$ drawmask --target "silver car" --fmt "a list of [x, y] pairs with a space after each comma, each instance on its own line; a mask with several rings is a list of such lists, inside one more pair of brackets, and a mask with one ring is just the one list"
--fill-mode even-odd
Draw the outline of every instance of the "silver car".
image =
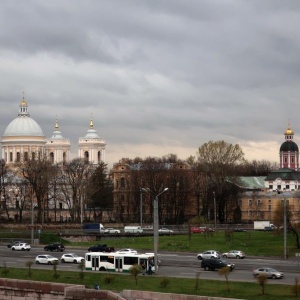
[[199, 253], [197, 254], [197, 258], [200, 260], [204, 259], [217, 258], [221, 258], [221, 255], [219, 251], [213, 250], [208, 250], [202, 253]]
[[284, 273], [280, 272], [273, 268], [267, 267], [263, 267], [261, 268], [255, 269], [253, 272], [253, 276], [256, 277], [261, 274], [265, 275], [269, 278], [274, 279], [280, 279], [284, 277]]
[[225, 258], [231, 258], [242, 259], [246, 257], [245, 253], [243, 251], [237, 250], [230, 250], [230, 251], [223, 253], [222, 252], [222, 257]]
[[36, 264], [46, 264], [50, 265], [53, 264], [57, 264], [59, 260], [56, 258], [50, 255], [38, 255], [35, 260]]
[[70, 253], [67, 253], [63, 254], [60, 260], [63, 263], [80, 263], [84, 261], [85, 259], [84, 257], [80, 256], [76, 255], [78, 254]]

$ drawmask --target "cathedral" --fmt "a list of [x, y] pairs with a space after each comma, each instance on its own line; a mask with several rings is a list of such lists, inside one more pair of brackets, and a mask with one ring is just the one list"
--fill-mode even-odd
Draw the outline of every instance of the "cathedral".
[[[17, 117], [13, 120], [10, 123], [5, 130], [1, 140], [2, 154], [2, 159], [8, 164], [25, 161], [29, 159], [34, 159], [39, 156], [44, 155], [54, 164], [61, 164], [70, 161], [70, 154], [71, 144], [69, 139], [64, 138], [59, 128], [58, 120], [55, 123], [55, 130], [50, 138], [46, 138], [39, 124], [30, 116], [28, 108], [28, 102], [23, 98], [19, 106], [19, 111]], [[78, 157], [83, 159], [90, 164], [97, 164], [101, 162], [105, 162], [105, 148], [106, 144], [104, 140], [98, 136], [97, 132], [94, 128], [92, 116], [91, 116], [89, 127], [84, 137], [80, 137], [78, 143]]]

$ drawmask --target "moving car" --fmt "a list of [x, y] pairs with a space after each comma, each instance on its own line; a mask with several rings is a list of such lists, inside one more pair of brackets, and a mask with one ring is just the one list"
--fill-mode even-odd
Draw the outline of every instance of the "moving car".
[[200, 228], [198, 227], [192, 226], [194, 227], [191, 227], [190, 231], [191, 229], [191, 233], [201, 233]]
[[231, 272], [235, 267], [235, 264], [229, 263], [226, 261], [222, 259], [203, 259], [201, 263], [201, 267], [205, 269], [206, 270], [211, 270], [220, 269], [224, 267], [229, 267]]
[[48, 265], [52, 264], [56, 264], [60, 261], [58, 259], [50, 255], [38, 255], [35, 260], [36, 264], [48, 264]]
[[54, 243], [52, 244], [46, 245], [44, 248], [45, 251], [55, 251], [59, 252], [57, 251], [63, 252], [65, 249], [64, 245], [61, 243]]
[[219, 252], [215, 250], [208, 250], [202, 253], [198, 253], [197, 256], [197, 257], [199, 260], [206, 259], [211, 259], [209, 258], [216, 259], [214, 258], [218, 259], [222, 257], [221, 256], [220, 252]]
[[121, 254], [136, 254], [138, 253], [135, 249], [127, 248], [123, 248], [125, 249], [121, 249], [117, 251], [116, 252], [116, 253]]
[[260, 267], [262, 268], [255, 269], [253, 272], [253, 276], [256, 277], [262, 274], [267, 276], [268, 278], [275, 279], [280, 279], [284, 277], [284, 273], [280, 272], [277, 270], [273, 268], [269, 267]]
[[242, 259], [246, 257], [245, 253], [243, 251], [237, 250], [230, 250], [230, 251], [223, 253], [222, 252], [222, 257], [225, 258], [231, 258]]
[[14, 252], [16, 250], [23, 251], [30, 251], [31, 247], [30, 245], [26, 243], [20, 242], [21, 243], [17, 243], [11, 246], [11, 248]]
[[10, 248], [14, 245], [21, 243], [25, 243], [22, 241], [15, 241], [13, 242], [8, 244], [7, 247]]
[[174, 231], [170, 229], [166, 228], [161, 228], [157, 231], [161, 234], [170, 234], [174, 233]]
[[66, 253], [61, 256], [60, 261], [63, 263], [79, 263], [84, 261], [85, 259], [86, 258], [76, 255], [78, 254], [70, 253]]
[[112, 228], [106, 228], [104, 231], [104, 233], [115, 234], [119, 234], [122, 232], [118, 229]]
[[207, 227], [199, 227], [200, 233], [210, 232], [214, 232], [214, 229]]

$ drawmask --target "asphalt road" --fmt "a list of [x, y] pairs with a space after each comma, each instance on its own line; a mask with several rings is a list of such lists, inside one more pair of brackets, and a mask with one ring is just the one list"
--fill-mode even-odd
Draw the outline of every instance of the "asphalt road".
[[[285, 277], [282, 279], [272, 280], [271, 278], [268, 282], [276, 284], [294, 284], [295, 278], [300, 278], [300, 260], [295, 258], [285, 260], [281, 259], [257, 257], [249, 257], [244, 259], [228, 259], [226, 260], [235, 263], [235, 269], [229, 274], [229, 280], [234, 281], [239, 281], [256, 282], [256, 280], [252, 274], [252, 270], [259, 267], [264, 266], [272, 267], [284, 273]], [[159, 252], [159, 259], [163, 262], [159, 269], [158, 275], [170, 277], [191, 278], [196, 278], [197, 276], [201, 279], [225, 280], [224, 277], [219, 275], [217, 271], [204, 271], [201, 267], [201, 261], [197, 259], [196, 254], [184, 253]], [[68, 248], [67, 246], [65, 252], [46, 252], [43, 250], [43, 246], [32, 246], [31, 251], [13, 251], [5, 245], [0, 245], [0, 266], [5, 266], [15, 268], [26, 268], [25, 264], [28, 261], [34, 261], [36, 256], [39, 254], [50, 254], [58, 258], [62, 256], [63, 253], [75, 253], [84, 257], [87, 250], [86, 248]], [[71, 263], [64, 264], [59, 262], [58, 270], [73, 271], [78, 272], [78, 265]], [[39, 265], [33, 264], [32, 269], [52, 269], [52, 265]]]

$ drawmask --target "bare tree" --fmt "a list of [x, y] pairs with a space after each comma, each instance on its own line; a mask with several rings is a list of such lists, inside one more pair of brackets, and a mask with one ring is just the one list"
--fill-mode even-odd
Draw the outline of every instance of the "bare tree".
[[217, 208], [218, 214], [218, 218], [220, 222], [225, 222], [225, 215], [226, 199], [223, 194], [224, 187], [227, 183], [229, 178], [233, 183], [236, 172], [236, 166], [244, 162], [244, 154], [242, 150], [238, 144], [234, 145], [221, 141], [215, 142], [211, 141], [199, 147], [197, 155], [197, 159], [203, 171], [205, 171], [209, 177], [208, 180], [212, 187], [215, 193], [215, 197]]

